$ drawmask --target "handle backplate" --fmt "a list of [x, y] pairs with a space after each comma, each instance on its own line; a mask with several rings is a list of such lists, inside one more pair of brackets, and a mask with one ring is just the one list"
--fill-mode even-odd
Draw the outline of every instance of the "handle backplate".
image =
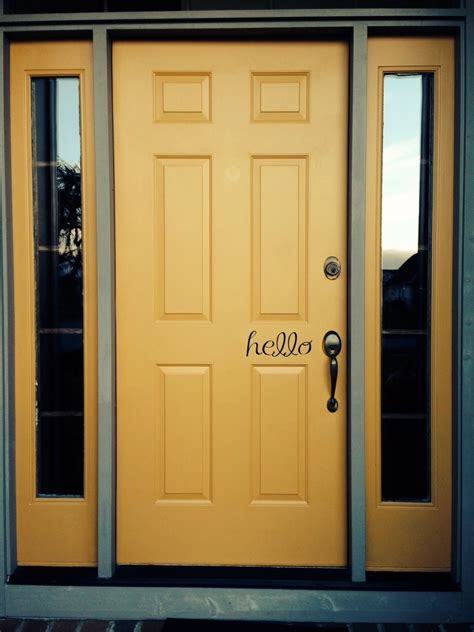
[[330, 412], [336, 412], [338, 408], [338, 402], [335, 395], [338, 373], [338, 367], [337, 356], [340, 352], [342, 347], [342, 342], [338, 333], [330, 329], [324, 336], [323, 341], [323, 350], [330, 360], [329, 364], [331, 388], [330, 389], [330, 397], [327, 402], [327, 407]]

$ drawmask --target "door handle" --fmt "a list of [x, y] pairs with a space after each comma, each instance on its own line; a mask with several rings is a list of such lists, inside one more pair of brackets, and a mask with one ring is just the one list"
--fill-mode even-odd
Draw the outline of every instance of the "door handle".
[[338, 402], [335, 396], [338, 373], [338, 368], [337, 355], [340, 353], [342, 345], [341, 339], [336, 331], [330, 330], [324, 335], [323, 342], [323, 350], [330, 360], [329, 366], [331, 387], [330, 390], [330, 397], [327, 402], [328, 411], [333, 413], [337, 411], [338, 407]]

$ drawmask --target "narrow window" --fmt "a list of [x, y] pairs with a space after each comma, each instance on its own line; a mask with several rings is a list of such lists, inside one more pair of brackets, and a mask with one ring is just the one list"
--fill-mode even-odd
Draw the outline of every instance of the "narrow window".
[[31, 83], [32, 124], [33, 218], [35, 266], [36, 399], [36, 496], [63, 496], [82, 497], [84, 493], [84, 373], [83, 342], [83, 289], [81, 155], [79, 77], [33, 77]]
[[382, 501], [427, 502], [431, 501], [430, 372], [431, 233], [433, 132], [433, 73], [416, 73], [412, 74], [384, 74], [383, 86], [382, 219], [381, 223], [382, 273], [381, 417]]

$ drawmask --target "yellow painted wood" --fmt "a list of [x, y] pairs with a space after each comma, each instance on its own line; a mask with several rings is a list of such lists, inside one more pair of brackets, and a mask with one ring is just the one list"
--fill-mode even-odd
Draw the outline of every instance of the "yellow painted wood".
[[[17, 558], [22, 565], [94, 565], [96, 561], [96, 419], [97, 402], [96, 387], [97, 378], [96, 329], [95, 232], [92, 94], [92, 45], [85, 42], [45, 42], [17, 43], [11, 45], [12, 197], [13, 253], [15, 340], [15, 427]], [[84, 297], [85, 435], [85, 494], [83, 499], [36, 498], [35, 419], [35, 297], [32, 186], [30, 78], [34, 76], [66, 76], [80, 77], [83, 227]]]
[[210, 458], [211, 420], [211, 366], [162, 366], [158, 368], [158, 385], [157, 392], [159, 401], [157, 434], [155, 440], [160, 450], [157, 460], [156, 476], [157, 492], [156, 498], [158, 502], [178, 500], [194, 500], [210, 502], [211, 467]]
[[[159, 279], [155, 287], [158, 293], [159, 311], [157, 318], [173, 318], [210, 319], [210, 209], [211, 205], [210, 192], [210, 157], [201, 158], [169, 157], [155, 157], [155, 183], [163, 194], [157, 197], [158, 223], [156, 237], [158, 242], [156, 251]], [[186, 248], [186, 259], [182, 255], [184, 241]]]
[[286, 366], [272, 367], [260, 366], [253, 368], [253, 409], [252, 428], [253, 474], [252, 478], [253, 486], [252, 503], [283, 501], [295, 501], [308, 502], [307, 493], [307, 372], [305, 366]]
[[[118, 561], [122, 564], [269, 564], [339, 566], [346, 564], [346, 203], [348, 50], [345, 43], [184, 43], [116, 42], [113, 48], [116, 212], [117, 366], [117, 511]], [[336, 414], [328, 413], [329, 367], [321, 348], [322, 337], [328, 329], [338, 329], [344, 342], [337, 393], [341, 406]], [[343, 274], [336, 282], [325, 279], [322, 263], [329, 254], [341, 258]], [[280, 331], [297, 335], [296, 355], [276, 355]]]
[[[307, 281], [306, 263], [307, 259], [306, 227], [307, 217], [307, 157], [297, 157], [279, 158], [253, 158], [252, 186], [253, 190], [253, 261], [254, 319], [306, 319]], [[284, 210], [275, 222], [275, 210], [278, 206]]]
[[[366, 296], [366, 431], [367, 529], [367, 567], [371, 570], [449, 570], [451, 565], [451, 497], [452, 475], [451, 452], [452, 360], [452, 264], [453, 212], [454, 42], [451, 38], [373, 38], [369, 40], [368, 83], [367, 180]], [[381, 318], [380, 309], [380, 231], [382, 140], [382, 84], [384, 71], [431, 71], [435, 73], [435, 100], [432, 239], [431, 368], [431, 471], [432, 503], [381, 502], [380, 369]]]

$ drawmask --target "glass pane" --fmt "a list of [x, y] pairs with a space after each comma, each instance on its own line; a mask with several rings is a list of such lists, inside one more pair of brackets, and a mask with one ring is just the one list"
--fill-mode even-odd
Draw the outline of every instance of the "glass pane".
[[39, 253], [38, 260], [38, 274], [40, 286], [38, 289], [40, 302], [39, 309], [40, 328], [53, 329], [57, 328], [68, 329], [81, 329], [83, 324], [82, 295], [82, 257], [80, 252], [78, 256], [73, 256], [55, 251], [44, 251]]
[[268, 0], [191, 0], [190, 5], [192, 10], [243, 10], [266, 9], [270, 8]]
[[391, 334], [384, 334], [382, 338], [382, 414], [393, 413], [401, 413], [410, 414], [427, 412], [427, 358], [426, 335]]
[[383, 270], [398, 270], [418, 252], [419, 240], [420, 156], [421, 132], [421, 110], [422, 84], [421, 75], [385, 75], [384, 84], [383, 137], [382, 210], [382, 262]]
[[37, 377], [36, 381], [37, 417], [37, 494], [79, 496], [83, 490], [83, 412], [84, 402], [83, 351], [83, 286], [80, 106], [79, 81], [78, 77], [34, 77], [31, 82], [32, 116], [33, 198], [36, 283], [36, 313]]
[[37, 401], [40, 413], [58, 411], [82, 411], [83, 407], [83, 338], [81, 334], [56, 333], [40, 334], [38, 354], [39, 362], [38, 389]]
[[[432, 162], [433, 152], [432, 112], [433, 108], [433, 75], [429, 73], [389, 74], [384, 75], [383, 121], [381, 242], [382, 250], [381, 292], [382, 302], [381, 412], [383, 417], [397, 415], [398, 431], [385, 418], [382, 424], [382, 499], [399, 500], [414, 499], [429, 500], [429, 451], [427, 447], [429, 439], [429, 405], [431, 253]], [[409, 432], [415, 433], [407, 450], [410, 458], [416, 459], [415, 449], [420, 451], [416, 466], [424, 471], [416, 472], [397, 451], [402, 447], [398, 440]], [[424, 415], [425, 421], [410, 425], [404, 422], [413, 415]], [[413, 473], [411, 484], [409, 475], [404, 481], [407, 470]]]
[[391, 419], [383, 418], [382, 423], [382, 501], [430, 501], [429, 468], [429, 440], [428, 423], [426, 418], [415, 418]]
[[405, 8], [455, 8], [459, 6], [459, 0], [385, 0], [382, 4], [381, 0], [273, 0], [273, 8], [277, 9], [314, 8], [319, 9], [324, 8], [328, 9], [349, 8], [381, 8], [385, 9], [390, 8], [394, 8], [398, 9]]
[[5, 13], [21, 14], [34, 13], [57, 13], [90, 12], [104, 11], [105, 0], [68, 0], [67, 4], [62, 0], [5, 0]]
[[41, 496], [49, 495], [64, 496], [83, 496], [83, 453], [84, 449], [83, 422], [82, 416], [49, 416], [45, 415], [40, 418], [37, 433], [38, 456], [37, 461], [37, 494]]
[[139, 0], [135, 1], [127, 0], [107, 0], [107, 11], [125, 11], [129, 12], [138, 11], [180, 11], [183, 7], [184, 0]]
[[287, 9], [310, 8], [316, 9], [373, 8], [459, 8], [461, 0], [386, 0], [382, 3], [378, 0], [227, 0], [77, 0], [71, 0], [66, 4], [61, 0], [5, 0], [5, 13], [9, 14], [42, 13], [59, 13], [121, 11], [133, 12], [138, 11], [160, 11], [201, 10], [212, 9], [216, 10], [235, 9], [245, 10], [260, 9]]
[[390, 263], [385, 260], [384, 264], [387, 268], [383, 268], [383, 306], [382, 321], [384, 330], [397, 329], [420, 330], [426, 328], [428, 303], [428, 289], [426, 285], [428, 278], [428, 251], [420, 250], [415, 254], [411, 256], [398, 268], [388, 267]]

